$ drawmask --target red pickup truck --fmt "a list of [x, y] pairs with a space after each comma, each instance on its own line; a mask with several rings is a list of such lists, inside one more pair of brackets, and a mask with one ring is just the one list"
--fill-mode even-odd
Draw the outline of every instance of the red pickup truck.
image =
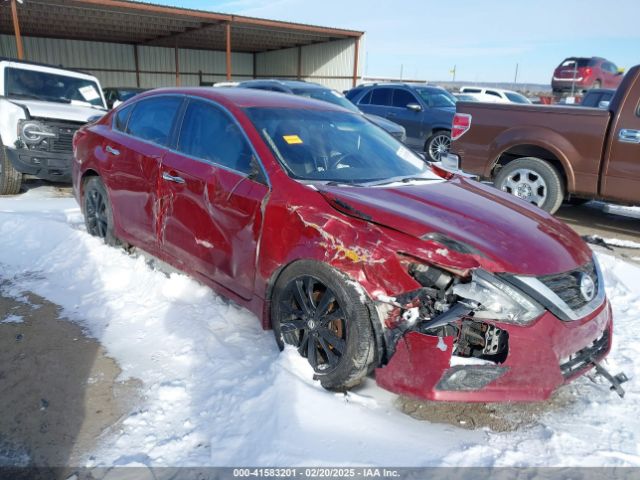
[[497, 188], [515, 195], [552, 213], [556, 211], [564, 201], [579, 203], [592, 199], [640, 205], [640, 64], [630, 69], [611, 100], [608, 110], [555, 106], [475, 103], [459, 102], [453, 122], [451, 151], [442, 163], [449, 168], [458, 168], [493, 182]]

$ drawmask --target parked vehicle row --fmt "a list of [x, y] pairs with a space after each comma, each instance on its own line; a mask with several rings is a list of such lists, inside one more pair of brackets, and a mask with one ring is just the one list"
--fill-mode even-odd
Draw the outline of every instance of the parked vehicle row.
[[425, 152], [426, 157], [431, 161], [439, 161], [449, 151], [452, 118], [455, 112], [456, 98], [443, 88], [416, 84], [398, 84], [389, 83], [362, 85], [350, 90], [346, 95], [348, 99], [364, 112], [386, 118], [405, 127], [407, 135], [406, 144], [411, 148], [419, 152]]
[[452, 151], [445, 161], [448, 165], [479, 176], [494, 183], [496, 187], [552, 213], [556, 211], [564, 200], [581, 201], [597, 199], [609, 202], [640, 204], [640, 119], [638, 107], [640, 96], [640, 65], [630, 70], [616, 91], [606, 110], [594, 108], [500, 105], [473, 103], [459, 103], [453, 127], [453, 140]]
[[[263, 80], [253, 80], [241, 82], [237, 85], [242, 88], [246, 88], [284, 93], [292, 94], [324, 101], [338, 105], [350, 111], [361, 113], [362, 112], [341, 93], [318, 84], [308, 82], [291, 80], [265, 79]], [[366, 118], [383, 129], [402, 142], [406, 142], [406, 131], [403, 126], [377, 115], [365, 114]]]
[[[541, 210], [493, 188], [425, 162], [420, 156], [358, 114], [325, 101], [241, 88], [213, 89], [175, 89], [156, 90], [138, 95], [77, 132], [74, 138], [73, 189], [84, 215], [87, 231], [113, 245], [122, 243], [135, 246], [184, 271], [256, 313], [264, 328], [272, 328], [279, 346], [291, 345], [307, 360], [324, 388], [343, 391], [358, 384], [371, 371], [379, 384], [394, 392], [430, 399], [461, 401], [512, 401], [545, 399], [559, 386], [587, 372], [609, 353], [612, 337], [612, 317], [598, 263], [588, 247], [573, 230]], [[421, 102], [407, 110], [420, 114], [440, 92], [391, 86], [379, 89], [391, 98], [407, 93]], [[360, 90], [358, 105], [369, 105], [378, 85]], [[620, 377], [610, 377], [621, 394]]]

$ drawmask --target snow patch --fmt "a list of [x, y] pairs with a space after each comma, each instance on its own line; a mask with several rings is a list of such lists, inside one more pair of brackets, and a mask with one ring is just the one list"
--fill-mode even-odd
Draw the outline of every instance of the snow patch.
[[24, 321], [23, 317], [18, 315], [10, 315], [4, 318], [5, 319], [0, 320], [0, 324], [16, 323], [23, 323]]

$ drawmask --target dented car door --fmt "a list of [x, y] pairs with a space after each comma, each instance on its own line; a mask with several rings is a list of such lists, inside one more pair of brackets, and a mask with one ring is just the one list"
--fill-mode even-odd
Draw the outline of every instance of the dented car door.
[[162, 161], [159, 191], [162, 207], [158, 216], [157, 233], [161, 248], [186, 268], [210, 279], [244, 298], [251, 298], [254, 287], [256, 248], [262, 225], [262, 203], [269, 188], [252, 177], [252, 169], [255, 161], [253, 151], [240, 128], [226, 111], [211, 102], [191, 99], [185, 110], [176, 150], [168, 153]]

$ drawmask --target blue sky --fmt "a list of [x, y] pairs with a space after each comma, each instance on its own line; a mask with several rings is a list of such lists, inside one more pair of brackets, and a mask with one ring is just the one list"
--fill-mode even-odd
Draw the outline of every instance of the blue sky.
[[[566, 56], [602, 56], [627, 69], [640, 61], [640, 0], [542, 0], [424, 1], [306, 0], [189, 0], [181, 2], [178, 6], [365, 31], [364, 52], [364, 73], [369, 76], [399, 77], [402, 65], [404, 78], [416, 78], [434, 81], [451, 79], [450, 68], [457, 66], [456, 80], [488, 82], [513, 82], [515, 67], [519, 63], [518, 82], [549, 83], [553, 69]], [[177, 1], [160, 1], [165, 4], [178, 5]]]

